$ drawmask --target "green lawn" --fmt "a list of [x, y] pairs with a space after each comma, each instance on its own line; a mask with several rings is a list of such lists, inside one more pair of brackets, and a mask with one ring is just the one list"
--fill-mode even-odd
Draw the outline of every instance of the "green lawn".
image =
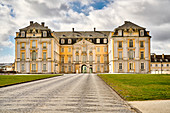
[[60, 74], [49, 74], [45, 75], [46, 74], [42, 75], [0, 75], [0, 86], [4, 86], [13, 84], [25, 82], [30, 81], [41, 79], [46, 78], [57, 76], [60, 76]]
[[100, 77], [109, 85], [115, 90], [125, 99], [129, 101], [140, 100], [153, 100], [166, 99], [170, 99], [170, 75], [164, 74], [160, 75], [162, 74], [99, 74], [98, 76]]

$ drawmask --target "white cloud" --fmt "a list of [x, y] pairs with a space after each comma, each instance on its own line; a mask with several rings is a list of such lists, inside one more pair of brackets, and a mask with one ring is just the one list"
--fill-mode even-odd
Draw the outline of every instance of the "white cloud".
[[[151, 31], [152, 41], [152, 52], [160, 53], [161, 52], [170, 53], [170, 47], [168, 46], [165, 48], [164, 42], [169, 45], [168, 41], [170, 40], [169, 36], [170, 22], [170, 11], [169, 13], [170, 7], [169, 8], [170, 0], [139, 0], [141, 1], [133, 0], [110, 0], [110, 4], [108, 4], [104, 8], [99, 10], [95, 10], [92, 6], [86, 7], [88, 8], [81, 11], [85, 12], [89, 12], [89, 16], [82, 13], [78, 13], [72, 9], [70, 2], [80, 2], [82, 6], [91, 4], [97, 1], [91, 0], [68, 0], [52, 0], [48, 0], [48, 2], [45, 0], [6, 0], [0, 3], [0, 24], [1, 22], [0, 31], [0, 47], [12, 47], [15, 45], [9, 40], [9, 36], [15, 36], [15, 32], [18, 32], [20, 28], [28, 26], [31, 20], [39, 22], [39, 23], [43, 21], [54, 31], [62, 30], [63, 31], [71, 30], [72, 27], [75, 27], [75, 30], [93, 30], [93, 27], [95, 27], [99, 30], [112, 30], [125, 22], [122, 21], [128, 20], [133, 22], [143, 27], [147, 28], [147, 30]], [[13, 14], [16, 16], [14, 17], [11, 16], [11, 9], [13, 9]], [[159, 44], [160, 47], [158, 48], [153, 44]]]
[[8, 55], [1, 56], [0, 59], [0, 63], [13, 63], [15, 58], [14, 56], [8, 54]]

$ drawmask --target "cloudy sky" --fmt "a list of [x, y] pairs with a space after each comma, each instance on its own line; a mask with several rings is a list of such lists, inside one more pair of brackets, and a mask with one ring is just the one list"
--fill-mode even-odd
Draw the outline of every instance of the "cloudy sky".
[[15, 58], [14, 54], [15, 49], [14, 44], [15, 33], [19, 31], [19, 29], [25, 27], [29, 25], [29, 21], [40, 22], [38, 23], [44, 22], [48, 25], [51, 30], [56, 31], [70, 31], [73, 27], [77, 30], [93, 30], [94, 26], [98, 30], [106, 30], [113, 31], [117, 27], [121, 25], [126, 21], [131, 21], [141, 26], [146, 28], [150, 33], [152, 37], [151, 46], [151, 52], [153, 53], [160, 54], [164, 53], [166, 54], [170, 54], [170, 34], [169, 36], [170, 30], [170, 0], [0, 0], [0, 63], [5, 62], [14, 62], [14, 58]]

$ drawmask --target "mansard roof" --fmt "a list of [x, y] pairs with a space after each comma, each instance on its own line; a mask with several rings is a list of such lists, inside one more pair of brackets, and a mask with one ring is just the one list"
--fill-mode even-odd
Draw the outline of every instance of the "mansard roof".
[[32, 29], [36, 28], [34, 29], [47, 30], [51, 30], [46, 26], [45, 28], [44, 23], [41, 25], [38, 23], [37, 22], [33, 23], [33, 21], [31, 21], [29, 26], [26, 27], [19, 30], [27, 30]]
[[[151, 56], [151, 62], [166, 62], [170, 62], [170, 55], [158, 55], [154, 54], [152, 55]], [[161, 61], [161, 60], [162, 60], [163, 61]]]
[[137, 25], [129, 21], [125, 21], [125, 22], [121, 27], [120, 25], [117, 29], [116, 27], [116, 30], [121, 30], [133, 28], [134, 29], [139, 29], [140, 30], [145, 29], [145, 28]]
[[65, 32], [54, 32], [54, 35], [59, 38], [108, 38], [109, 35], [111, 31], [67, 31]]

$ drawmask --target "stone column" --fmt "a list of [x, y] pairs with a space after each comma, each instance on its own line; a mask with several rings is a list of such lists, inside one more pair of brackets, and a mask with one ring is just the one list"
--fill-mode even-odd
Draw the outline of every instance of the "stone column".
[[38, 59], [41, 59], [42, 57], [42, 48], [40, 40], [38, 40]]
[[20, 67], [20, 62], [17, 62], [17, 71], [20, 72], [21, 72]]
[[38, 73], [42, 73], [42, 64], [39, 60], [38, 65]]
[[145, 59], [148, 60], [149, 60], [149, 46], [148, 39], [146, 39], [145, 44]]
[[46, 63], [48, 64], [47, 69], [48, 67], [48, 73], [52, 72], [51, 71], [51, 62]]
[[26, 59], [30, 59], [30, 52], [29, 47], [30, 49], [29, 45], [29, 41], [27, 39], [26, 46]]
[[49, 59], [51, 59], [51, 42], [48, 42], [47, 52], [48, 58]]
[[21, 43], [17, 42], [17, 59], [20, 59], [20, 44]]
[[136, 60], [140, 60], [139, 55], [140, 54], [139, 51], [139, 38], [136, 38], [135, 40], [136, 44], [135, 42], [135, 49], [136, 47], [135, 52], [135, 58]]
[[123, 41], [123, 54], [122, 52], [123, 56], [123, 59], [126, 60], [127, 60], [128, 56], [128, 53], [127, 46], [128, 48], [127, 44], [127, 40], [125, 38]]
[[26, 73], [30, 73], [30, 63], [28, 62], [26, 62]]

